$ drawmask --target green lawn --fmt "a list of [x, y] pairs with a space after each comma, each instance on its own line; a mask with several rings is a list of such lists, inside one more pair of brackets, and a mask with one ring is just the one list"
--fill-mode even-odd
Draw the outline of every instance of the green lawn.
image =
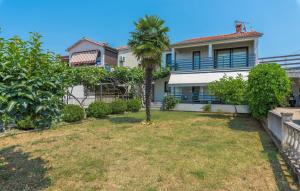
[[27, 133], [1, 138], [0, 143], [0, 190], [123, 190], [143, 190], [147, 191], [164, 190], [212, 190], [219, 191], [228, 190], [232, 191], [249, 190], [297, 190], [282, 160], [270, 139], [257, 122], [249, 117], [241, 116], [234, 118], [230, 115], [192, 113], [186, 112], [161, 112], [157, 111], [153, 113], [154, 124], [149, 127], [143, 126], [144, 113], [128, 114], [110, 117], [102, 120], [90, 119], [78, 124], [60, 125], [53, 129], [40, 132]]

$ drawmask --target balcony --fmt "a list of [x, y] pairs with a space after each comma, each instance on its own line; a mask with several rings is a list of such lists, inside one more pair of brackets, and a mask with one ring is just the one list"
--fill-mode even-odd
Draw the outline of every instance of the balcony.
[[254, 66], [256, 62], [256, 57], [253, 53], [253, 55], [239, 55], [223, 56], [219, 56], [215, 58], [209, 57], [203, 57], [195, 59], [178, 59], [170, 65], [171, 71], [206, 71], [222, 69], [233, 69], [246, 68], [250, 68]]
[[191, 103], [208, 104], [217, 104], [221, 103], [221, 101], [218, 97], [210, 95], [205, 94], [193, 93], [184, 93], [180, 94], [176, 93], [177, 94], [170, 94], [173, 96], [178, 99], [181, 103]]

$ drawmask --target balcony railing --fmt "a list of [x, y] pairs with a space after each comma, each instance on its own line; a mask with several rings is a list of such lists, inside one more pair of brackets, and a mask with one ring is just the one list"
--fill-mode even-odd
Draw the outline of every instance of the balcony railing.
[[230, 56], [219, 56], [216, 58], [209, 57], [205, 57], [198, 59], [178, 59], [170, 65], [172, 71], [181, 71], [200, 70], [208, 70], [221, 69], [240, 68], [244, 68], [253, 67], [255, 64], [256, 60], [256, 56], [254, 55], [234, 55]]
[[183, 94], [170, 94], [173, 96], [178, 99], [181, 103], [191, 103], [208, 104], [216, 104], [221, 103], [221, 101], [218, 97], [204, 94], [194, 93], [185, 93]]

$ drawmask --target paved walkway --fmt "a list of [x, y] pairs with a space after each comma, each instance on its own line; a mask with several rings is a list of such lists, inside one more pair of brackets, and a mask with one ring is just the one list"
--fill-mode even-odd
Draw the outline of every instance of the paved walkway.
[[295, 108], [291, 107], [286, 107], [288, 108], [276, 108], [276, 111], [280, 112], [284, 112], [293, 113], [293, 121], [299, 125], [300, 125], [300, 107], [293, 107]]

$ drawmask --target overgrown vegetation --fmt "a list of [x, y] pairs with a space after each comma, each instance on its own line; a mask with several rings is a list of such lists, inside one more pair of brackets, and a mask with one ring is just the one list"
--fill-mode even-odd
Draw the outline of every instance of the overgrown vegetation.
[[243, 77], [240, 73], [236, 78], [229, 76], [225, 75], [220, 79], [216, 81], [209, 84], [208, 87], [211, 94], [218, 97], [225, 103], [234, 105], [235, 109], [235, 114], [237, 114], [237, 112], [236, 105], [243, 104], [246, 102], [246, 93], [247, 81], [243, 79]]
[[[20, 128], [27, 127], [25, 128], [42, 127], [48, 127], [59, 118], [62, 105], [62, 98], [65, 94], [65, 90], [68, 85], [66, 79], [68, 77], [65, 71], [67, 67], [57, 56], [49, 52], [46, 52], [41, 49], [42, 44], [40, 40], [41, 36], [32, 32], [28, 42], [16, 37], [7, 40], [3, 39], [0, 39], [0, 115], [0, 120], [6, 124], [10, 122], [18, 122]], [[32, 121], [33, 125], [28, 123], [27, 121]]]
[[83, 109], [78, 105], [68, 104], [69, 105], [65, 105], [61, 113], [61, 117], [63, 121], [68, 122], [77, 122], [83, 120], [85, 116], [85, 113]]
[[247, 98], [248, 100], [248, 104], [252, 114], [254, 118], [260, 119], [267, 116], [268, 111], [280, 105], [284, 105], [286, 101], [287, 96], [291, 93], [291, 84], [285, 70], [281, 68], [281, 66], [277, 64], [259, 64], [250, 71], [248, 78], [248, 86], [247, 90], [248, 94]]
[[173, 96], [169, 95], [167, 96], [165, 96], [163, 100], [163, 109], [168, 111], [175, 108], [176, 106], [179, 102], [180, 101]]

